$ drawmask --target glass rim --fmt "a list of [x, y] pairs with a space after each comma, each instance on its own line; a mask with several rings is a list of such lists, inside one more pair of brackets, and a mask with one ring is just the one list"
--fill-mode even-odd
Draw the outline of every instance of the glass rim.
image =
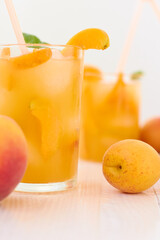
[[[118, 72], [111, 72], [101, 71], [101, 74], [95, 73], [89, 73], [91, 72], [87, 73], [86, 72], [86, 76], [93, 76], [97, 77], [102, 76], [100, 77], [105, 78], [108, 77], [106, 78], [110, 77], [114, 78], [118, 78], [119, 74]], [[123, 73], [123, 77], [126, 78], [131, 78], [132, 77], [132, 73], [125, 73], [127, 72]], [[137, 78], [136, 80], [138, 80]]]
[[74, 45], [60, 44], [61, 45], [55, 44], [51, 44], [39, 43], [35, 43], [31, 44], [33, 43], [29, 43], [23, 44], [24, 43], [20, 44], [18, 43], [15, 43], [11, 44], [0, 44], [0, 47], [9, 47], [18, 46], [22, 46], [33, 47], [31, 46], [35, 47], [33, 46], [48, 47], [63, 47], [72, 48], [76, 48], [76, 49], [84, 51], [84, 49], [79, 46]]
[[[111, 83], [115, 83], [118, 79], [119, 73], [108, 72], [104, 72], [102, 71], [100, 76], [98, 73], [92, 73], [84, 74], [84, 80], [86, 75], [86, 78], [93, 77], [95, 77], [99, 79], [100, 80], [91, 81], [88, 79], [86, 79], [86, 82], [92, 82], [93, 84], [96, 83], [106, 84]], [[126, 73], [124, 73], [123, 77], [123, 81], [127, 84], [138, 84], [142, 81], [141, 80], [142, 77], [138, 78], [139, 79], [134, 79], [132, 78], [132, 74]]]

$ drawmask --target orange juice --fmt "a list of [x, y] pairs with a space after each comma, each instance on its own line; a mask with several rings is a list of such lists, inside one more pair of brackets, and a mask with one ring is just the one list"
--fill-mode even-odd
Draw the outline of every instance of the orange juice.
[[120, 77], [117, 82], [118, 76], [106, 76], [105, 81], [99, 74], [95, 78], [95, 75], [91, 78], [88, 76], [84, 78], [83, 86], [82, 103], [81, 135], [80, 146], [80, 158], [93, 161], [102, 161], [102, 158], [106, 150], [114, 143], [121, 140], [130, 138], [135, 139], [139, 137], [139, 82], [136, 80], [123, 81]]
[[[15, 120], [19, 124], [23, 131], [27, 140], [29, 153], [28, 166], [26, 172], [20, 185], [20, 190], [27, 191], [46, 191], [63, 190], [74, 185], [77, 172], [79, 133], [79, 110], [80, 88], [83, 71], [83, 52], [80, 48], [68, 46], [69, 51], [69, 55], [64, 56], [61, 51], [64, 47], [52, 46], [51, 47], [33, 51], [33, 48], [28, 48], [31, 53], [26, 55], [20, 56], [18, 46], [10, 46], [11, 56], [6, 58], [4, 55], [1, 55], [0, 62], [0, 114], [9, 116]], [[76, 57], [70, 54], [76, 52]], [[1, 53], [3, 48], [1, 46]]]

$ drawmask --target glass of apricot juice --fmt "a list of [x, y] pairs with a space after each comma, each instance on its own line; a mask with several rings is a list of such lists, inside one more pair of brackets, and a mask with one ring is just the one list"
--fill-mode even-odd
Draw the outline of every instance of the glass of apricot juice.
[[83, 74], [83, 51], [80, 47], [68, 46], [40, 45], [29, 45], [25, 45], [28, 53], [22, 54], [18, 45], [9, 45], [0, 47], [0, 114], [9, 116], [15, 120], [20, 126], [24, 133], [28, 143], [28, 150], [29, 154], [28, 161], [28, 166], [22, 181], [17, 188], [18, 191], [34, 192], [45, 192], [65, 190], [71, 188], [76, 184], [76, 180], [78, 159], [79, 127], [80, 93]]
[[139, 108], [140, 84], [138, 80], [131, 80], [130, 76], [126, 76], [114, 74], [103, 74], [97, 69], [93, 69], [89, 67], [86, 67], [86, 75], [84, 71], [84, 78], [82, 94], [82, 104], [80, 142], [80, 156], [82, 159], [101, 162], [104, 154], [107, 149], [113, 144], [121, 140], [126, 139], [135, 139], [139, 138]]

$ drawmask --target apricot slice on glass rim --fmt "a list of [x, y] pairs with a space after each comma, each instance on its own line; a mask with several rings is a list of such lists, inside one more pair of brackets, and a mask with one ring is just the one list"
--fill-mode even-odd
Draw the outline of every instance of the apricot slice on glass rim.
[[[92, 49], [103, 50], [109, 47], [110, 45], [109, 37], [107, 33], [104, 31], [100, 29], [96, 28], [90, 28], [83, 30], [74, 35], [67, 43], [67, 45], [70, 45], [79, 47], [83, 49], [83, 50]], [[74, 52], [72, 48], [67, 48], [67, 47], [62, 50], [62, 54], [65, 56], [72, 56], [77, 57], [77, 54], [75, 54], [75, 49]]]
[[31, 68], [35, 67], [48, 61], [52, 56], [52, 50], [49, 48], [44, 48], [46, 49], [41, 49], [28, 54], [23, 55], [16, 57], [10, 59], [10, 62], [15, 66], [20, 69], [24, 69]]
[[78, 46], [85, 50], [90, 49], [94, 49], [103, 50], [109, 47], [110, 44], [108, 34], [104, 31], [100, 29], [96, 28], [90, 28], [81, 31], [72, 37], [67, 43], [67, 45], [71, 45]]
[[103, 73], [98, 67], [91, 65], [85, 65], [84, 68], [84, 79], [85, 81], [96, 82], [103, 79]]

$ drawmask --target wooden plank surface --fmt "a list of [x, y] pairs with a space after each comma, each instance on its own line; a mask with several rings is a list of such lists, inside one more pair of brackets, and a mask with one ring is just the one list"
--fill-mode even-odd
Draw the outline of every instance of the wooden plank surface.
[[13, 192], [7, 199], [0, 203], [0, 240], [26, 240], [30, 239], [39, 240], [73, 240], [84, 240], [88, 239], [97, 240], [102, 239], [107, 240], [160, 240], [160, 185], [159, 183], [144, 193], [132, 195], [127, 194], [123, 194], [110, 186], [103, 177], [101, 168], [101, 164], [81, 161], [79, 165], [79, 179], [77, 188], [66, 192], [46, 194], [25, 194]]

